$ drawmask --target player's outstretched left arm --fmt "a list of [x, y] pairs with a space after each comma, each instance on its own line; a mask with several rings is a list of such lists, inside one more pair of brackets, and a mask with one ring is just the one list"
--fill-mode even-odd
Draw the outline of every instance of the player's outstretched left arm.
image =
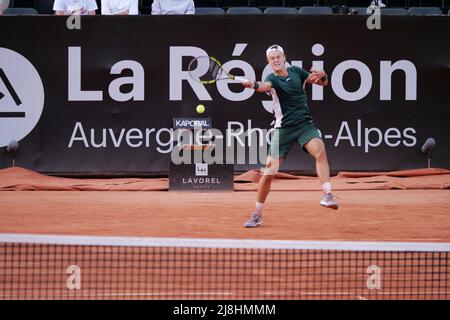
[[328, 84], [328, 79], [327, 74], [323, 71], [312, 69], [309, 71], [311, 72], [307, 79], [306, 80], [307, 83], [314, 84], [318, 85], [325, 86]]

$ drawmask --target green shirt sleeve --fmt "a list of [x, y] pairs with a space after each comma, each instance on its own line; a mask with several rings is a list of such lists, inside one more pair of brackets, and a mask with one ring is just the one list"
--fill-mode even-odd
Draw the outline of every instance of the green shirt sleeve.
[[291, 67], [299, 74], [301, 81], [302, 86], [303, 84], [309, 76], [310, 74], [309, 72], [302, 68], [300, 68], [295, 66]]

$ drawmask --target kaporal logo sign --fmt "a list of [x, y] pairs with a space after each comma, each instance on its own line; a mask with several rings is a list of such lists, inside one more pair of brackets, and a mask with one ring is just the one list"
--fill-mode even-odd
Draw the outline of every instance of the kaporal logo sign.
[[194, 129], [199, 128], [208, 129], [212, 127], [212, 119], [210, 118], [173, 118], [173, 128], [176, 129]]

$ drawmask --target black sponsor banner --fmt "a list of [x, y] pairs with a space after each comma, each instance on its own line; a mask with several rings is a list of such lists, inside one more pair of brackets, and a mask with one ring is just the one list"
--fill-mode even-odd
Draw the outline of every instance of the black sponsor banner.
[[[186, 70], [192, 56], [211, 54], [235, 74], [260, 80], [271, 71], [265, 59], [265, 49], [275, 43], [283, 46], [289, 63], [309, 69], [313, 67], [326, 70], [330, 80], [326, 88], [306, 85], [311, 112], [324, 140], [332, 170], [394, 170], [424, 167], [428, 163], [419, 149], [429, 136], [436, 140], [431, 166], [449, 168], [449, 148], [450, 92], [448, 85], [450, 78], [450, 44], [446, 40], [450, 24], [449, 17], [381, 17], [381, 30], [368, 30], [365, 16], [186, 16], [82, 17], [79, 23], [80, 29], [68, 30], [66, 17], [41, 16], [31, 17], [1, 16], [0, 25], [0, 169], [10, 166], [11, 160], [4, 147], [12, 140], [20, 141], [16, 156], [16, 165], [47, 173], [80, 174], [144, 174], [167, 173], [173, 146], [173, 118], [210, 118], [215, 129], [220, 130], [226, 143], [248, 147], [248, 139], [238, 136], [237, 131], [255, 133], [264, 141], [269, 138], [272, 119], [270, 97], [225, 80], [208, 86], [191, 80]], [[314, 172], [314, 160], [295, 146], [282, 169]], [[245, 170], [261, 166], [265, 159], [253, 160], [246, 150], [247, 159], [234, 165], [235, 170]], [[207, 108], [199, 117], [194, 108], [201, 103]]]
[[227, 164], [209, 164], [205, 163], [183, 164], [175, 164], [171, 162], [169, 168], [169, 191], [225, 191], [227, 190], [232, 191], [234, 187], [233, 182], [233, 174], [234, 170], [233, 165]]

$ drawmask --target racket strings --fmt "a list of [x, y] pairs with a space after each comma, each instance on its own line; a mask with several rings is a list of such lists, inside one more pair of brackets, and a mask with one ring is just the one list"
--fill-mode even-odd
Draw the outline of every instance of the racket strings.
[[[218, 80], [225, 79], [229, 78], [227, 72], [223, 70], [221, 64], [212, 57], [208, 56], [195, 57], [189, 64], [188, 67], [189, 74], [193, 80], [201, 82], [205, 84], [210, 84], [214, 83]], [[205, 71], [205, 66], [207, 68]], [[225, 76], [222, 78], [220, 77]]]
[[217, 79], [220, 75], [221, 71], [220, 65], [219, 67], [216, 62], [212, 60], [210, 60], [210, 63], [209, 70], [211, 73], [213, 79]]

